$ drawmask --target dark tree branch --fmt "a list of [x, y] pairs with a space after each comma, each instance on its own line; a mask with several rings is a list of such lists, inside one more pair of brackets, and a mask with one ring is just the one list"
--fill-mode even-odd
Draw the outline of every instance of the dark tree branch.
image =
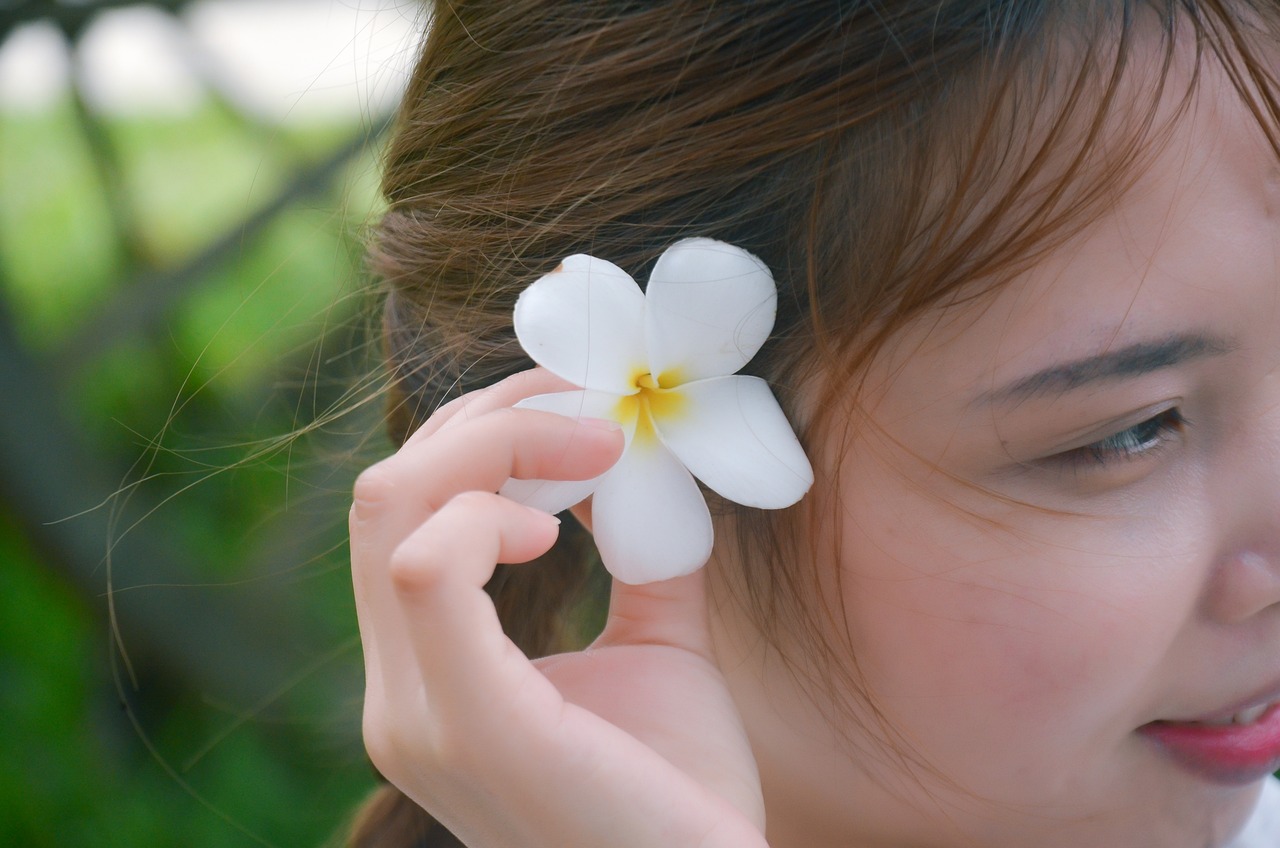
[[[102, 352], [130, 338], [153, 333], [173, 311], [209, 280], [211, 272], [240, 255], [279, 215], [298, 202], [330, 192], [342, 168], [379, 136], [386, 125], [360, 133], [319, 162], [301, 168], [271, 201], [214, 240], [174, 271], [146, 271], [147, 253], [126, 188], [121, 160], [104, 125], [75, 91], [77, 114], [110, 207], [115, 233], [134, 267], [53, 361], [35, 357], [21, 344], [13, 318], [0, 298], [0, 390], [11, 402], [0, 415], [0, 510], [12, 518], [48, 565], [86, 596], [105, 619], [110, 611], [117, 616], [123, 645], [163, 678], [178, 680], [218, 701], [239, 705], [261, 704], [332, 644], [318, 644], [295, 601], [278, 582], [258, 581], [250, 588], [223, 589], [203, 585], [198, 552], [191, 552], [162, 514], [150, 514], [156, 502], [141, 486], [128, 497], [113, 496], [126, 473], [111, 458], [91, 449], [61, 406], [70, 377]], [[23, 22], [50, 20], [66, 34], [73, 47], [95, 16], [105, 10], [137, 4], [138, 0], [0, 0], [0, 40]], [[321, 553], [326, 542], [315, 513], [292, 513], [248, 558], [264, 573], [271, 565]], [[339, 515], [348, 493], [319, 467], [312, 482], [317, 491], [331, 484], [314, 508]], [[351, 694], [333, 674], [306, 686], [334, 703], [345, 703]], [[153, 0], [146, 5], [176, 14], [188, 0]]]
[[131, 194], [126, 185], [122, 163], [117, 150], [101, 118], [92, 111], [83, 94], [85, 72], [79, 51], [71, 50], [73, 72], [71, 90], [72, 103], [78, 126], [88, 148], [91, 162], [101, 184], [115, 238], [125, 253], [126, 268], [146, 267], [151, 264], [149, 252], [146, 248], [132, 203]]
[[[0, 0], [0, 41], [19, 25], [42, 20], [50, 21], [60, 28], [74, 44], [98, 12], [138, 4], [138, 0], [92, 0], [76, 3], [55, 2], [51, 0]], [[148, 0], [147, 5], [174, 12], [179, 11], [189, 5], [193, 0]]]
[[[134, 649], [150, 665], [216, 699], [253, 705], [268, 697], [325, 646], [315, 644], [291, 600], [280, 588], [262, 584], [249, 591], [221, 591], [203, 585], [191, 556], [158, 515], [145, 519], [126, 534], [119, 532], [149, 513], [143, 498], [112, 500], [123, 473], [89, 450], [62, 411], [55, 381], [21, 345], [8, 312], [0, 301], [0, 393], [12, 401], [0, 419], [0, 508], [15, 518], [43, 558], [106, 613], [106, 598], [111, 591], [125, 647]], [[200, 587], [187, 590], [132, 587], [182, 587]]]
[[77, 330], [57, 358], [55, 372], [66, 375], [74, 373], [123, 340], [148, 332], [161, 323], [171, 311], [205, 283], [213, 271], [238, 255], [282, 213], [304, 199], [320, 195], [330, 190], [339, 171], [381, 134], [381, 128], [368, 132], [362, 132], [321, 161], [299, 172], [281, 192], [266, 205], [231, 228], [178, 268], [166, 271], [145, 272], [135, 279], [117, 286], [110, 300]]

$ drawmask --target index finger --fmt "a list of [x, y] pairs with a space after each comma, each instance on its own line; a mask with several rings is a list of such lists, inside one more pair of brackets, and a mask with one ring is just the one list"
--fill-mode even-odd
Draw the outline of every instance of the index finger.
[[541, 367], [519, 372], [483, 389], [465, 394], [442, 406], [428, 418], [426, 422], [406, 440], [406, 445], [422, 440], [447, 427], [470, 420], [503, 407], [511, 406], [520, 400], [534, 395], [568, 390], [576, 387]]
[[466, 422], [466, 426], [440, 430], [434, 437], [420, 439], [363, 472], [356, 484], [356, 542], [393, 545], [457, 494], [471, 490], [495, 492], [510, 478], [561, 480], [588, 480], [607, 469], [622, 448], [623, 434], [609, 422], [577, 421], [552, 413], [503, 407]]

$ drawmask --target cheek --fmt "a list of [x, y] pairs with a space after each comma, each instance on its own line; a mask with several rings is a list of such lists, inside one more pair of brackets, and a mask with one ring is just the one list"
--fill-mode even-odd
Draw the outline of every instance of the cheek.
[[1147, 718], [1139, 718], [1148, 680], [1185, 619], [1195, 593], [1174, 578], [1184, 571], [1168, 552], [1176, 543], [1155, 524], [1054, 517], [1007, 506], [1001, 514], [976, 516], [955, 505], [962, 494], [940, 498], [882, 480], [873, 497], [851, 498], [841, 540], [841, 591], [859, 670], [878, 705], [907, 738], [917, 739], [945, 773], [961, 769], [994, 791], [1019, 794], [1028, 775], [1053, 774], [1050, 763], [1078, 766], [1083, 759], [1106, 756]]
[[973, 723], [986, 714], [994, 724], [1006, 724], [1010, 715], [1035, 723], [1061, 711], [1076, 712], [1073, 701], [1096, 694], [1098, 684], [1118, 674], [1121, 663], [1113, 646], [1124, 644], [1135, 619], [1064, 586], [1030, 585], [1025, 574], [1009, 579], [1008, 570], [992, 568], [990, 559], [980, 568], [955, 564], [953, 550], [936, 548], [917, 542], [913, 546], [927, 563], [939, 564], [950, 555], [950, 566], [931, 573], [902, 567], [904, 561], [859, 559], [845, 571], [845, 591], [850, 608], [851, 636], [862, 669], [871, 677], [876, 695], [916, 712], [961, 712]]

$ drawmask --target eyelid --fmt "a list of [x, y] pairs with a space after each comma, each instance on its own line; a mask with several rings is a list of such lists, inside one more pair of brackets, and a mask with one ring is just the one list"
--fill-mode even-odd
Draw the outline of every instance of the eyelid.
[[[1189, 423], [1177, 405], [1169, 405], [1128, 425], [1113, 430], [1107, 435], [1082, 445], [1052, 454], [1043, 460], [1047, 463], [1076, 470], [1104, 470], [1117, 464], [1137, 461], [1155, 456], [1175, 438], [1183, 432]], [[1106, 444], [1117, 441], [1121, 436], [1146, 425], [1154, 425], [1154, 434], [1132, 449]]]
[[1184, 399], [1180, 397], [1166, 399], [1102, 422], [1097, 421], [1060, 435], [1053, 443], [1041, 447], [1036, 456], [1028, 461], [1034, 462], [1090, 446], [1159, 416], [1173, 409], [1180, 409], [1184, 403]]

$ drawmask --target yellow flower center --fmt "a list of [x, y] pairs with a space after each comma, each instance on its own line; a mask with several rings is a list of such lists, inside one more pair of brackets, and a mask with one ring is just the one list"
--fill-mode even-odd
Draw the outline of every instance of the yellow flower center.
[[643, 372], [634, 377], [634, 385], [639, 389], [638, 393], [620, 398], [617, 412], [619, 421], [636, 420], [635, 440], [652, 440], [657, 438], [654, 419], [669, 418], [681, 414], [688, 401], [676, 388], [682, 382], [677, 372], [665, 372], [654, 378], [649, 372]]

